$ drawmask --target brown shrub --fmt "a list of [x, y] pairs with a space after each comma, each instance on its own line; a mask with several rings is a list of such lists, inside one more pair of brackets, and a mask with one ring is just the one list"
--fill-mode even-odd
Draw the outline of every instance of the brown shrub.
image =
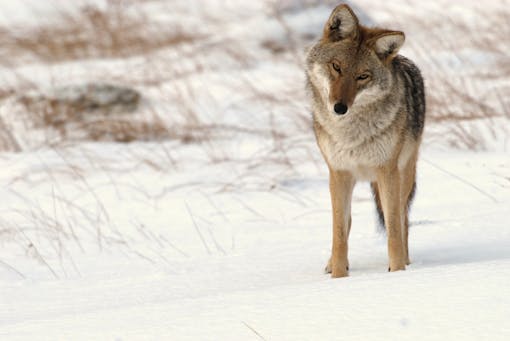
[[58, 18], [50, 24], [39, 26], [34, 28], [0, 29], [0, 37], [4, 43], [0, 46], [0, 55], [2, 59], [11, 61], [22, 56], [34, 57], [45, 62], [50, 63], [66, 60], [92, 58], [126, 57], [169, 46], [191, 42], [200, 38], [199, 34], [187, 32], [184, 27], [177, 25], [171, 26], [152, 21], [141, 11], [128, 11], [123, 1], [119, 0], [107, 0], [105, 9], [92, 5], [87, 5], [81, 8], [77, 14], [60, 12]]

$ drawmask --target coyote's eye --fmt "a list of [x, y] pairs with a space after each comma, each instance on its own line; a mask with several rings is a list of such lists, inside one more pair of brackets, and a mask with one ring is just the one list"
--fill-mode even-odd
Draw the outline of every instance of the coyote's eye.
[[360, 75], [357, 78], [357, 80], [368, 80], [366, 79], [370, 78], [370, 74], [368, 73], [364, 73]]
[[332, 65], [333, 69], [338, 73], [340, 74], [341, 72], [341, 68], [339, 64], [335, 62], [333, 62]]

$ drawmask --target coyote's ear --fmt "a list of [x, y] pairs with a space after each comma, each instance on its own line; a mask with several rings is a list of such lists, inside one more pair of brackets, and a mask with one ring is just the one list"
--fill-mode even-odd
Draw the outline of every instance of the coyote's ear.
[[358, 25], [359, 25], [357, 17], [348, 5], [343, 4], [336, 7], [332, 12], [324, 28], [323, 39], [330, 42], [336, 42], [345, 39], [349, 37], [355, 37], [358, 31]]
[[375, 38], [374, 50], [381, 60], [386, 61], [393, 59], [397, 54], [399, 50], [403, 44], [405, 40], [405, 36], [403, 32], [397, 31], [386, 31]]

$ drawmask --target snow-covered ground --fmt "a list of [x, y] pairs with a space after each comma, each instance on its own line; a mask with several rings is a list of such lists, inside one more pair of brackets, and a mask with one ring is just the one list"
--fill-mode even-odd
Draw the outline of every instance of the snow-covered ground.
[[[334, 281], [321, 272], [329, 256], [330, 234], [330, 215], [325, 171], [279, 182], [273, 191], [211, 192], [211, 185], [192, 184], [170, 191], [176, 176], [142, 167], [109, 183], [99, 171], [86, 176], [121, 234], [116, 241], [114, 231], [105, 231], [102, 252], [92, 238], [79, 250], [72, 237], [55, 237], [53, 247], [62, 247], [61, 257], [48, 257], [38, 266], [17, 246], [3, 245], [2, 260], [16, 267], [17, 271], [1, 266], [1, 338], [19, 339], [258, 339], [257, 332], [266, 340], [297, 339], [421, 339], [506, 340], [510, 334], [508, 319], [510, 315], [510, 231], [507, 220], [510, 161], [505, 153], [443, 152], [425, 150], [419, 165], [419, 188], [413, 211], [410, 244], [413, 263], [405, 272], [387, 273], [386, 240], [375, 228], [373, 206], [368, 186], [357, 186], [353, 207], [353, 228], [350, 240], [351, 277]], [[227, 182], [235, 177], [235, 164], [184, 171], [188, 179], [219, 178]], [[54, 189], [56, 198], [67, 193], [74, 202], [85, 202], [72, 179], [59, 181], [61, 189]], [[13, 193], [3, 189], [3, 222], [25, 199], [17, 201]], [[17, 172], [34, 167], [26, 164], [31, 155], [3, 160], [2, 164], [18, 164]], [[72, 215], [56, 205], [55, 217], [62, 222]], [[54, 205], [49, 195], [33, 205]], [[36, 191], [50, 191], [51, 184], [39, 184]], [[44, 165], [58, 170], [60, 160]], [[137, 230], [134, 226], [137, 221], [145, 225]], [[115, 154], [122, 154], [122, 148], [115, 147]], [[49, 265], [59, 278], [52, 278]], [[169, 192], [160, 196], [166, 186]]]
[[[418, 167], [418, 190], [411, 214], [410, 250], [412, 263], [404, 272], [388, 273], [385, 235], [377, 230], [373, 200], [367, 184], [357, 184], [352, 202], [353, 226], [349, 243], [350, 277], [333, 280], [322, 272], [330, 253], [331, 218], [326, 166], [321, 159], [310, 128], [301, 65], [303, 47], [319, 32], [334, 2], [320, 5], [313, 1], [256, 2], [184, 1], [166, 2], [157, 0], [140, 2], [141, 9], [155, 20], [181, 23], [211, 36], [203, 43], [158, 49], [143, 56], [80, 59], [47, 63], [25, 57], [26, 61], [0, 69], [3, 85], [16, 90], [27, 78], [40, 89], [81, 80], [111, 80], [133, 86], [143, 94], [142, 118], [151, 107], [167, 126], [192, 130], [191, 137], [128, 143], [50, 140], [55, 133], [26, 124], [26, 116], [19, 116], [15, 96], [0, 98], [0, 119], [22, 148], [22, 152], [0, 152], [0, 339], [115, 340], [150, 339], [195, 340], [510, 340], [510, 225], [507, 219], [510, 205], [510, 167], [507, 102], [510, 79], [482, 77], [476, 72], [490, 72], [500, 60], [500, 49], [463, 57], [471, 48], [429, 55], [418, 42], [428, 37], [417, 17], [437, 18], [448, 9], [445, 31], [458, 20], [489, 29], [487, 22], [476, 22], [478, 12], [510, 14], [508, 1], [496, 1], [481, 8], [475, 1], [466, 1], [463, 8], [442, 0], [436, 3], [393, 1], [389, 4], [367, 0], [354, 2], [365, 22], [396, 26], [407, 32], [406, 54], [419, 62], [432, 93], [444, 74], [465, 87], [462, 91], [482, 96], [485, 102], [482, 109], [491, 114], [459, 122], [430, 120]], [[0, 1], [1, 24], [10, 27], [48, 22], [58, 2], [26, 0], [14, 6], [12, 1]], [[444, 116], [465, 108], [454, 93]], [[80, 1], [103, 6], [107, 1]]]

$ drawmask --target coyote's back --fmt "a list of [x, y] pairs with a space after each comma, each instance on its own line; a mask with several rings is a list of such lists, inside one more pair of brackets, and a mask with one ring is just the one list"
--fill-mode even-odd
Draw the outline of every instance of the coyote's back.
[[410, 60], [402, 56], [396, 56], [393, 61], [394, 68], [398, 74], [402, 75], [404, 82], [404, 86], [405, 92], [404, 96], [406, 103], [406, 110], [408, 114], [408, 127], [416, 138], [420, 137], [423, 131], [425, 116], [425, 96], [423, 79], [420, 71], [416, 65]]
[[414, 193], [416, 165], [425, 119], [425, 100], [423, 79], [419, 70], [413, 62], [397, 54], [405, 39], [403, 32], [377, 28], [368, 28], [360, 25], [356, 16], [346, 4], [335, 7], [327, 21], [321, 39], [308, 51], [306, 67], [307, 81], [313, 110], [314, 130], [319, 147], [330, 171], [330, 187], [333, 210], [333, 241], [332, 254], [326, 270], [336, 277], [347, 275], [347, 240], [351, 225], [350, 212], [352, 190], [356, 181], [367, 180], [371, 182], [380, 216], [387, 230], [390, 270], [402, 270], [410, 263], [408, 253], [408, 209]]

